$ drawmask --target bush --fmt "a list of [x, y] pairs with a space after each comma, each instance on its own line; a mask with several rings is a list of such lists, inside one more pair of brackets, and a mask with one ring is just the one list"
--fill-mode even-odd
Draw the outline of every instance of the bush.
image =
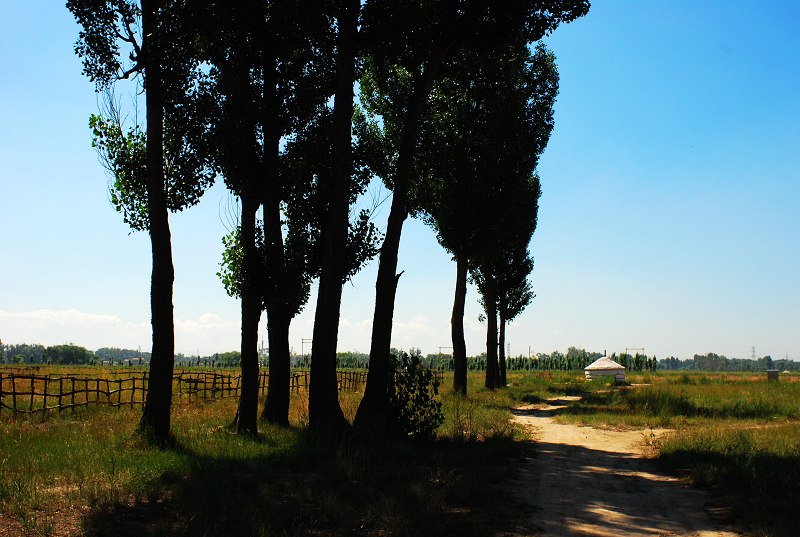
[[441, 403], [436, 400], [439, 384], [430, 369], [422, 365], [420, 353], [409, 354], [402, 352], [397, 355], [392, 355], [391, 364], [389, 394], [393, 420], [402, 436], [417, 439], [428, 439], [433, 438], [437, 429], [445, 421]]

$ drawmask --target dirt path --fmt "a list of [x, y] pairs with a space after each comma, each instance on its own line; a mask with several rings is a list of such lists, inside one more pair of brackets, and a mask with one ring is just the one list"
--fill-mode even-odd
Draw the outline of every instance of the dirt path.
[[643, 454], [652, 440], [663, 434], [666, 430], [616, 431], [555, 423], [554, 415], [576, 398], [565, 397], [515, 410], [515, 420], [532, 428], [537, 442], [537, 454], [522, 471], [521, 492], [536, 510], [521, 534], [545, 537], [585, 536], [608, 537], [649, 536], [733, 537], [739, 534], [723, 527], [719, 521], [724, 513], [705, 493], [690, 487], [679, 479], [661, 474]]

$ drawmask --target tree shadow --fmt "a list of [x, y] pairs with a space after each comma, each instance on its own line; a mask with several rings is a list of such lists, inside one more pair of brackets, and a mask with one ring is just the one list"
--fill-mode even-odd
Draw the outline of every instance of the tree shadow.
[[548, 407], [544, 408], [520, 408], [512, 409], [511, 411], [513, 415], [523, 417], [546, 418], [551, 418], [564, 411], [570, 404], [576, 401], [568, 399], [551, 398], [540, 402], [547, 403]]
[[[739, 440], [719, 452], [705, 444], [697, 448], [672, 449], [652, 460], [617, 452], [565, 444], [539, 443], [537, 465], [526, 477], [533, 485], [535, 492], [530, 500], [560, 494], [565, 490], [581, 491], [581, 495], [559, 497], [553, 513], [538, 513], [535, 528], [549, 535], [645, 535], [680, 534], [706, 530], [713, 531], [733, 521], [758, 533], [779, 536], [800, 536], [800, 519], [795, 514], [800, 511], [800, 467], [795, 456], [754, 452], [743, 434]], [[631, 390], [620, 393], [612, 391], [585, 394], [582, 401], [548, 400], [555, 408], [514, 410], [514, 415], [551, 418], [559, 414], [640, 413], [642, 407], [651, 409], [655, 413], [664, 412], [686, 416], [719, 417], [719, 411], [695, 405], [685, 394]], [[722, 410], [729, 418], [756, 418], [761, 410], [734, 405]], [[690, 476], [700, 489], [688, 486], [689, 481], [668, 476]]]
[[531, 501], [538, 500], [540, 508], [532, 519], [533, 529], [549, 535], [635, 535], [640, 536], [683, 535], [701, 531], [717, 531], [722, 521], [710, 515], [720, 516], [720, 510], [713, 511], [719, 500], [710, 499], [701, 490], [689, 488], [685, 482], [660, 474], [652, 462], [626, 453], [555, 443], [538, 443], [536, 460], [523, 475]]
[[715, 487], [726, 492], [726, 499], [731, 505], [730, 511], [737, 519], [745, 522], [758, 532], [776, 536], [795, 537], [800, 534], [800, 519], [797, 515], [800, 511], [800, 464], [796, 456], [767, 453], [754, 453], [751, 449], [729, 445], [725, 452], [694, 448], [673, 449], [661, 455], [657, 461], [660, 467], [667, 470], [691, 475], [694, 482]]
[[301, 440], [295, 448], [269, 457], [243, 457], [233, 454], [210, 457], [178, 446], [187, 461], [187, 471], [166, 472], [148, 486], [149, 494], [95, 507], [82, 519], [86, 535], [144, 536], [179, 535], [433, 535], [487, 535], [497, 530], [510, 531], [523, 508], [520, 501], [514, 498], [507, 484], [514, 471], [508, 464], [530, 450], [530, 444], [517, 442], [509, 438], [497, 438], [481, 442], [437, 441], [422, 445], [398, 443], [375, 447], [348, 441], [333, 452], [321, 448], [308, 439]]

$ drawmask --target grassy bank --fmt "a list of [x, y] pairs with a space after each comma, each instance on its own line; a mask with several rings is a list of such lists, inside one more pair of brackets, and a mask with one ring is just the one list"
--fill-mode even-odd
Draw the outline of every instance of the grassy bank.
[[[524, 509], [508, 492], [507, 482], [514, 476], [514, 461], [529, 453], [531, 446], [509, 422], [508, 404], [517, 396], [510, 390], [493, 393], [479, 389], [481, 377], [470, 377], [471, 396], [462, 399], [442, 393], [446, 421], [436, 441], [421, 445], [397, 444], [367, 447], [354, 443], [344, 443], [334, 452], [318, 448], [304, 430], [308, 419], [306, 394], [293, 396], [290, 429], [262, 425], [259, 439], [240, 438], [227, 429], [237, 404], [234, 399], [174, 406], [173, 425], [179, 446], [171, 450], [154, 450], [135, 441], [133, 434], [140, 412], [132, 409], [86, 408], [72, 415], [15, 419], [6, 414], [0, 417], [0, 534], [58, 535], [62, 534], [117, 535], [485, 535], [499, 529], [511, 529]], [[354, 415], [361, 393], [341, 394], [341, 406], [351, 420]]]

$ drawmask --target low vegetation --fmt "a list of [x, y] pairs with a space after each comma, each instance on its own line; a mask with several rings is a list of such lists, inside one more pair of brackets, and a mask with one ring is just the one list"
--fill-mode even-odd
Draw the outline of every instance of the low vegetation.
[[[800, 535], [795, 515], [800, 507], [800, 382], [786, 375], [777, 384], [755, 375], [662, 372], [629, 376], [630, 386], [616, 386], [604, 381], [587, 382], [576, 372], [509, 372], [509, 388], [493, 391], [483, 390], [481, 374], [469, 374], [468, 397], [455, 396], [448, 376], [436, 396], [445, 419], [432, 440], [367, 445], [345, 440], [333, 454], [318, 447], [308, 432], [307, 392], [292, 395], [289, 429], [261, 423], [257, 440], [237, 435], [228, 428], [236, 407], [236, 399], [175, 405], [173, 415], [177, 447], [162, 451], [137, 442], [134, 435], [139, 409], [83, 408], [74, 415], [16, 418], [7, 413], [0, 414], [0, 534], [184, 535], [481, 535], [512, 530], [531, 509], [511, 495], [517, 463], [536, 447], [510, 419], [510, 408], [564, 395], [582, 395], [558, 419], [601, 427], [667, 427], [675, 430], [661, 439], [656, 461], [667, 471], [690, 477], [698, 485], [714, 487], [725, 496], [738, 525], [759, 536]], [[339, 403], [351, 423], [361, 400], [360, 392], [342, 392]]]

